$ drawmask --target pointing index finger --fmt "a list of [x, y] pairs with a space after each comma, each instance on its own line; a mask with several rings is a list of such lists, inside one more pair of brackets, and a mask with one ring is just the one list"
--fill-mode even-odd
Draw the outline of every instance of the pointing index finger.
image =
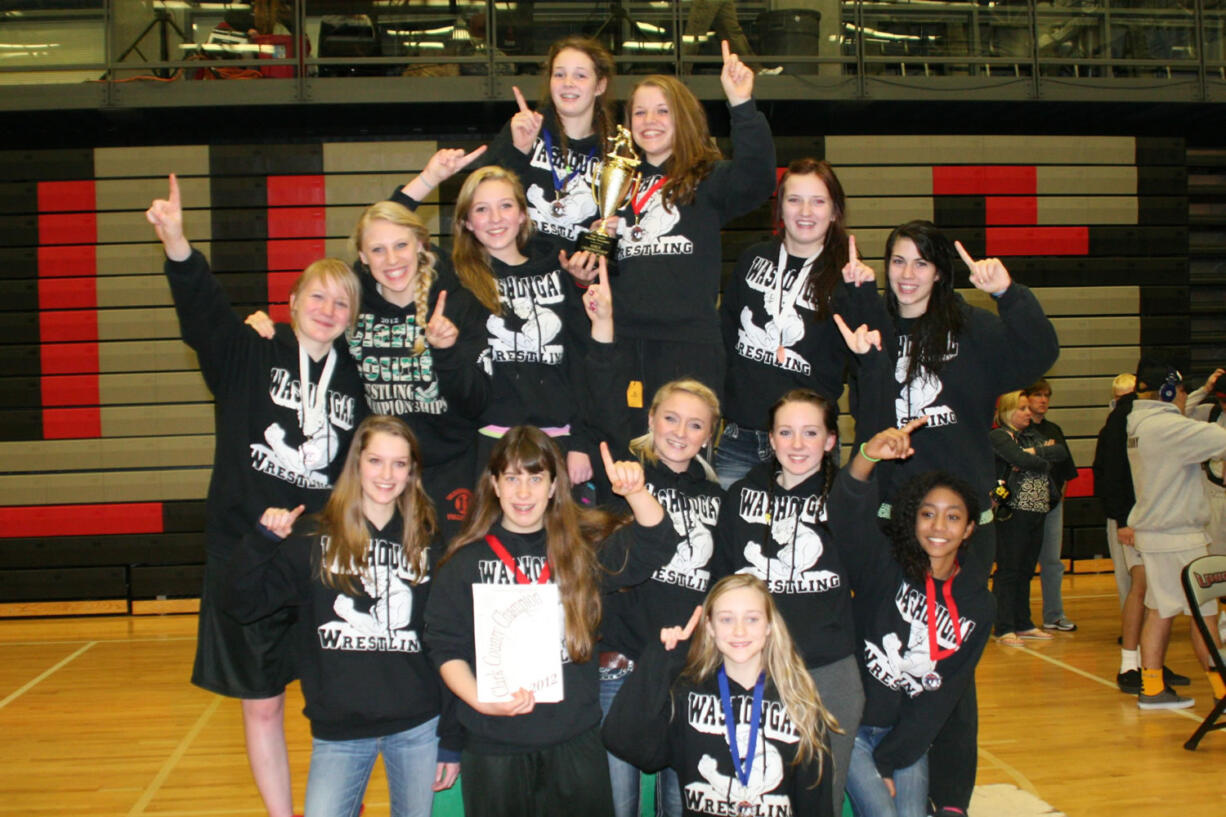
[[688, 639], [692, 634], [697, 625], [701, 619], [703, 610], [702, 605], [697, 605], [682, 633], [682, 639]]
[[513, 86], [512, 89], [520, 112], [526, 113], [530, 113], [532, 112], [527, 103], [518, 86]]
[[614, 476], [615, 464], [610, 453], [607, 442], [600, 442], [600, 451], [603, 464], [607, 475], [611, 478]]
[[727, 40], [721, 40], [721, 51], [723, 60], [726, 64], [728, 62], [731, 55], [731, 52], [729, 44]]
[[912, 419], [899, 430], [907, 434], [911, 434], [919, 428], [927, 424], [928, 419], [928, 415], [922, 415]]
[[612, 294], [608, 287], [608, 278], [607, 261], [604, 256], [600, 256], [598, 262], [598, 284], [602, 287], [607, 295]]
[[168, 199], [170, 204], [175, 207], [181, 207], [181, 196], [176, 174], [171, 173], [169, 177], [169, 192]]
[[854, 264], [858, 262], [858, 258], [854, 234], [849, 237], [849, 259], [850, 263]]
[[464, 167], [468, 165], [477, 158], [486, 152], [488, 145], [484, 144], [467, 154], [461, 159], [460, 168]]
[[445, 317], [444, 311], [446, 296], [446, 290], [440, 290], [436, 303], [435, 309], [430, 319], [432, 323], [435, 319]]
[[954, 244], [957, 251], [962, 259], [971, 270], [973, 272], [975, 271], [974, 260], [959, 241], [955, 241]]

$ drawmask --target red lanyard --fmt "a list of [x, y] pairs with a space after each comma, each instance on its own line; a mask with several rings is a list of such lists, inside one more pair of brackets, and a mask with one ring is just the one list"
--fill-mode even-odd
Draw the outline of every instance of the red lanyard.
[[[522, 571], [501, 542], [493, 534], [486, 534], [485, 540], [493, 551], [507, 568], [513, 572], [518, 584], [531, 584], [531, 580]], [[550, 578], [551, 570], [550, 566], [547, 561], [545, 566], [535, 583], [546, 584]]]
[[959, 570], [956, 565], [954, 571], [944, 583], [942, 595], [951, 617], [956, 641], [956, 647], [948, 649], [938, 649], [936, 616], [935, 585], [934, 580], [930, 571], [926, 573], [926, 605], [930, 658], [934, 662], [953, 655], [962, 645], [962, 637], [959, 616], [952, 592], [952, 583]]
[[668, 178], [667, 176], [662, 176], [639, 197], [632, 197], [631, 202], [632, 210], [636, 218], [640, 214], [652, 197], [666, 182]]

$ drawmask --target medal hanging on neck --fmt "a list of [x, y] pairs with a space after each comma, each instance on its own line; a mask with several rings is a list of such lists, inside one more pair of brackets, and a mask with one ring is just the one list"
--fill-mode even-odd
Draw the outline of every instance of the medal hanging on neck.
[[[740, 754], [737, 738], [737, 727], [736, 716], [732, 707], [729, 683], [725, 669], [722, 664], [716, 673], [721, 697], [722, 712], [725, 724], [734, 773], [741, 786], [747, 788], [751, 774], [756, 751], [763, 704], [765, 681], [765, 672], [760, 672], [754, 687], [750, 716], [750, 730], [743, 764]], [[746, 799], [736, 803], [736, 815], [751, 817], [756, 813], [756, 805]]]
[[[796, 278], [789, 290], [784, 290], [783, 283], [788, 255], [785, 244], [781, 240], [778, 263], [776, 267], [777, 299], [777, 310], [774, 317], [779, 337], [778, 343], [775, 353], [775, 357], [777, 365], [783, 365], [786, 357], [786, 351], [783, 341], [782, 317], [785, 311], [793, 310], [806, 280], [820, 252], [804, 260]], [[785, 295], [787, 300], [785, 309]]]
[[[300, 402], [298, 414], [300, 428], [307, 442], [322, 437], [326, 445], [331, 436], [328, 429], [327, 396], [328, 389], [336, 364], [337, 354], [334, 345], [330, 349], [320, 379], [312, 391], [310, 379], [310, 358], [305, 348], [300, 343], [299, 347], [300, 389]], [[311, 465], [304, 462], [304, 466], [312, 470], [316, 470]], [[330, 455], [323, 465], [331, 461]]]
[[[930, 659], [935, 663], [956, 653], [962, 644], [962, 635], [959, 616], [952, 592], [953, 581], [960, 569], [955, 565], [954, 570], [943, 585], [943, 597], [950, 616], [955, 638], [956, 647], [943, 649], [938, 646], [935, 582], [930, 570], [925, 577], [925, 596]], [[940, 687], [941, 679], [936, 672], [926, 674], [923, 680], [923, 686], [931, 692]]]
[[637, 223], [640, 215], [646, 207], [655, 193], [661, 189], [668, 180], [668, 176], [662, 176], [654, 183], [640, 196], [631, 198], [631, 206], [635, 222], [630, 232], [631, 241], [640, 241], [644, 237], [645, 231], [643, 227]]
[[[517, 584], [530, 584], [533, 582], [522, 571], [499, 539], [492, 534], [486, 534], [485, 540], [495, 554], [515, 577]], [[551, 567], [547, 562], [536, 580], [536, 584], [547, 584], [551, 574]]]
[[571, 169], [565, 177], [560, 177], [553, 163], [553, 154], [554, 148], [552, 136], [547, 128], [542, 128], [541, 137], [546, 147], [546, 159], [551, 175], [555, 195], [550, 207], [554, 219], [560, 219], [565, 215], [566, 209], [565, 200], [567, 195], [565, 191], [568, 185], [584, 166], [588, 166], [597, 153], [595, 146], [587, 154], [588, 161]]

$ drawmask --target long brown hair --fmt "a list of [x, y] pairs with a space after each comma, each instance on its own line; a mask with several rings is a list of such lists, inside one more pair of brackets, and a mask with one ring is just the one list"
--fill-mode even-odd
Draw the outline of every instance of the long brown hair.
[[422, 463], [417, 439], [406, 423], [393, 416], [373, 415], [366, 418], [356, 430], [340, 476], [324, 508], [319, 514], [316, 532], [324, 537], [324, 546], [320, 566], [320, 577], [325, 585], [351, 595], [356, 594], [355, 577], [369, 567], [370, 538], [364, 513], [360, 469], [361, 457], [375, 435], [381, 433], [400, 438], [408, 444], [410, 464], [407, 484], [395, 503], [403, 522], [401, 545], [404, 564], [415, 568], [415, 584], [425, 576], [428, 564], [427, 549], [437, 530], [435, 511], [422, 485]]
[[770, 629], [762, 655], [762, 667], [769, 681], [773, 683], [799, 736], [797, 751], [793, 763], [798, 764], [810, 758], [816, 758], [820, 780], [828, 732], [842, 732], [833, 715], [825, 708], [815, 685], [795, 647], [787, 627], [763, 581], [750, 574], [734, 574], [724, 577], [712, 586], [703, 604], [703, 622], [695, 628], [682, 677], [695, 684], [701, 684], [711, 677], [724, 660], [709, 632], [715, 603], [726, 593], [743, 588], [755, 590], [761, 595]]
[[816, 175], [826, 187], [832, 210], [832, 217], [823, 244], [821, 264], [816, 265], [815, 274], [810, 275], [804, 293], [807, 299], [816, 306], [816, 314], [819, 319], [826, 319], [830, 312], [830, 301], [837, 283], [841, 280], [841, 271], [849, 259], [848, 233], [846, 227], [846, 198], [844, 190], [833, 168], [827, 161], [806, 157], [791, 161], [781, 177], [776, 192], [776, 208], [775, 213], [779, 233], [783, 233], [782, 215], [786, 184], [792, 176]]
[[580, 34], [571, 34], [555, 41], [550, 48], [544, 65], [545, 69], [541, 97], [541, 108], [547, 107], [553, 117], [552, 128], [559, 138], [559, 144], [564, 156], [568, 148], [568, 138], [562, 126], [552, 102], [550, 87], [554, 61], [563, 50], [575, 50], [587, 56], [594, 64], [596, 80], [606, 80], [606, 90], [595, 99], [592, 126], [597, 139], [597, 149], [603, 151], [607, 146], [607, 141], [615, 129], [614, 107], [611, 98], [612, 83], [616, 72], [614, 57], [600, 41]]
[[460, 549], [481, 541], [501, 516], [501, 505], [494, 488], [496, 480], [505, 472], [549, 473], [555, 488], [545, 511], [546, 556], [559, 588], [565, 614], [565, 641], [569, 655], [576, 663], [584, 663], [592, 657], [602, 613], [601, 594], [601, 566], [597, 557], [597, 547], [626, 520], [602, 511], [580, 507], [574, 500], [564, 458], [557, 446], [544, 432], [533, 426], [517, 426], [508, 431], [495, 445], [486, 468], [476, 484], [473, 507], [461, 531], [447, 550], [446, 559]]
[[656, 73], [645, 78], [636, 84], [625, 105], [625, 126], [631, 127], [635, 93], [644, 86], [657, 87], [663, 94], [671, 115], [673, 124], [673, 143], [671, 155], [662, 168], [669, 178], [661, 192], [665, 205], [671, 208], [678, 204], [688, 204], [693, 201], [698, 185], [711, 171], [722, 154], [711, 138], [707, 117], [699, 101], [687, 87], [674, 77]]
[[415, 324], [418, 330], [413, 349], [413, 355], [421, 355], [425, 349], [425, 328], [429, 318], [429, 292], [437, 277], [435, 254], [429, 250], [430, 236], [428, 228], [418, 215], [403, 205], [390, 201], [379, 201], [367, 207], [360, 217], [349, 240], [355, 253], [362, 253], [365, 233], [375, 221], [384, 221], [408, 229], [417, 242], [416, 272], [414, 298], [415, 312]]
[[528, 206], [522, 184], [516, 173], [495, 165], [489, 165], [473, 171], [465, 180], [458, 195], [453, 216], [454, 243], [452, 253], [455, 270], [460, 281], [491, 313], [498, 315], [501, 311], [497, 282], [492, 272], [489, 253], [466, 226], [478, 186], [487, 181], [504, 181], [511, 186], [513, 195], [525, 217], [516, 237], [518, 250], [524, 251], [532, 231], [532, 220], [527, 218]]

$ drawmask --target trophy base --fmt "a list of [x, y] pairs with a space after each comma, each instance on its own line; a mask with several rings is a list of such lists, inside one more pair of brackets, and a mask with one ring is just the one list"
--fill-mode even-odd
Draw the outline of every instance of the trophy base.
[[616, 238], [599, 231], [589, 231], [580, 235], [576, 243], [576, 251], [583, 251], [608, 258], [613, 254], [617, 244]]

